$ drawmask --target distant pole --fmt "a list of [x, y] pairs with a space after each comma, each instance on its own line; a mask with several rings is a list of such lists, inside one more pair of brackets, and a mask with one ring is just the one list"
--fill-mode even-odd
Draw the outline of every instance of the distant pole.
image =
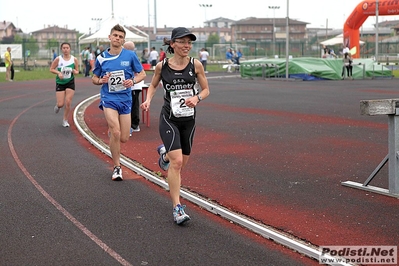
[[378, 50], [379, 34], [379, 27], [378, 22], [379, 10], [379, 2], [380, 1], [376, 0], [376, 35], [375, 52], [375, 61], [378, 62]]
[[328, 17], [326, 20], [326, 41], [328, 38]]
[[286, 79], [290, 78], [289, 77], [289, 0], [287, 0], [287, 9], [286, 26]]
[[272, 35], [273, 43], [273, 49], [272, 47], [273, 58], [275, 55], [275, 10], [280, 8], [280, 6], [268, 6], [268, 8], [273, 10], [273, 28], [272, 32], [273, 36]]
[[148, 5], [147, 9], [148, 7], [148, 28], [150, 28], [150, 0], [147, 0], [147, 5], [148, 3], [147, 7]]
[[154, 29], [153, 33], [156, 34], [157, 30], [157, 15], [156, 4], [156, 0], [154, 0]]

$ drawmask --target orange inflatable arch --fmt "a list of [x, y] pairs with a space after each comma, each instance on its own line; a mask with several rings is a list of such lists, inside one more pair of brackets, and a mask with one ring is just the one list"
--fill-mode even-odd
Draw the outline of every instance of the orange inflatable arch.
[[[370, 1], [363, 1], [359, 3], [345, 22], [343, 31], [344, 41], [343, 45], [349, 47], [352, 51], [356, 51], [351, 56], [355, 58], [360, 58], [360, 49], [359, 40], [360, 42], [359, 33], [359, 29], [368, 17], [376, 15], [376, 0]], [[399, 15], [399, 0], [378, 0], [378, 15]], [[352, 50], [355, 46], [356, 48]]]

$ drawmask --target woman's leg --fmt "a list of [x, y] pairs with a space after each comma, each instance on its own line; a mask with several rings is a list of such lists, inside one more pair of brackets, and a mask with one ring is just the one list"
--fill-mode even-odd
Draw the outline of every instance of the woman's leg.
[[165, 159], [169, 160], [170, 164], [167, 175], [167, 182], [168, 180], [170, 194], [173, 206], [174, 207], [179, 204], [180, 204], [180, 199], [181, 177], [181, 171], [183, 167], [184, 163], [184, 161], [183, 157], [187, 157], [189, 156], [184, 156], [182, 155], [182, 151], [180, 148], [179, 150], [175, 150], [168, 152]]
[[[71, 109], [72, 101], [75, 91], [71, 89], [66, 89], [65, 94], [65, 102], [64, 114], [63, 118], [64, 120], [68, 120], [68, 117]], [[57, 104], [60, 108], [58, 100], [58, 98], [57, 100]], [[62, 103], [63, 104], [64, 106], [64, 103]]]

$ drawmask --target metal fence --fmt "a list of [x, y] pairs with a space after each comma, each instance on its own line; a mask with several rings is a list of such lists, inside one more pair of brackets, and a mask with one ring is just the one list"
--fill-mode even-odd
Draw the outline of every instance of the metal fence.
[[[225, 55], [228, 48], [232, 48], [236, 50], [240, 49], [245, 60], [268, 57], [272, 58], [276, 57], [285, 58], [286, 54], [286, 45], [285, 41], [278, 40], [274, 45], [271, 41], [260, 42], [248, 41], [244, 41], [237, 43], [227, 43], [211, 44], [204, 42], [194, 42], [190, 55], [197, 58], [201, 48], [206, 48], [210, 55], [210, 61], [221, 61], [225, 60]], [[41, 67], [49, 67], [52, 59], [52, 50], [54, 49], [57, 54], [61, 54], [60, 47], [61, 42], [52, 44], [50, 47], [48, 43], [42, 43], [24, 39], [22, 41], [23, 59], [14, 61], [16, 67], [22, 67], [26, 69]], [[321, 57], [321, 46], [316, 44], [310, 44], [306, 41], [293, 41], [289, 43], [289, 55], [293, 57]], [[381, 42], [378, 44], [379, 54], [378, 62], [399, 62], [399, 42], [391, 43]], [[375, 42], [365, 42], [360, 51], [361, 57], [366, 58], [370, 58], [375, 56]], [[78, 46], [78, 42], [71, 42], [71, 54], [80, 59], [80, 53], [88, 44]], [[148, 43], [136, 43], [137, 55], [140, 56], [144, 48], [147, 48]], [[155, 47], [158, 52], [162, 46], [166, 51], [162, 41], [152, 41], [149, 47]], [[342, 48], [341, 45], [332, 46], [338, 55]], [[93, 50], [97, 47], [93, 44], [91, 46]], [[106, 47], [108, 44], [104, 44]]]

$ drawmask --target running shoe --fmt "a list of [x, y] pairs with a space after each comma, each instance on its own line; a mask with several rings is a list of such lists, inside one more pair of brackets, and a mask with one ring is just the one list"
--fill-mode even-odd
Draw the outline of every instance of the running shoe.
[[140, 132], [140, 127], [138, 126], [136, 127], [132, 127], [132, 132]]
[[140, 131], [140, 127], [138, 126], [136, 127], [131, 127], [130, 130], [130, 136], [132, 136], [132, 133], [135, 132], [139, 132]]
[[122, 174], [122, 170], [120, 166], [115, 166], [113, 171], [112, 180], [115, 181], [122, 181], [123, 179]]
[[176, 223], [176, 224], [181, 225], [187, 221], [191, 219], [185, 212], [184, 209], [186, 207], [185, 205], [181, 206], [179, 203], [173, 210], [173, 214], [174, 220]]
[[165, 160], [166, 150], [166, 149], [163, 144], [162, 144], [157, 147], [157, 151], [160, 156], [158, 162], [159, 166], [162, 170], [167, 171], [169, 167], [170, 163], [170, 162]]
[[55, 105], [54, 110], [55, 113], [58, 113], [60, 109], [57, 105]]
[[65, 127], [70, 127], [70, 126], [67, 120], [63, 120], [62, 126]]

